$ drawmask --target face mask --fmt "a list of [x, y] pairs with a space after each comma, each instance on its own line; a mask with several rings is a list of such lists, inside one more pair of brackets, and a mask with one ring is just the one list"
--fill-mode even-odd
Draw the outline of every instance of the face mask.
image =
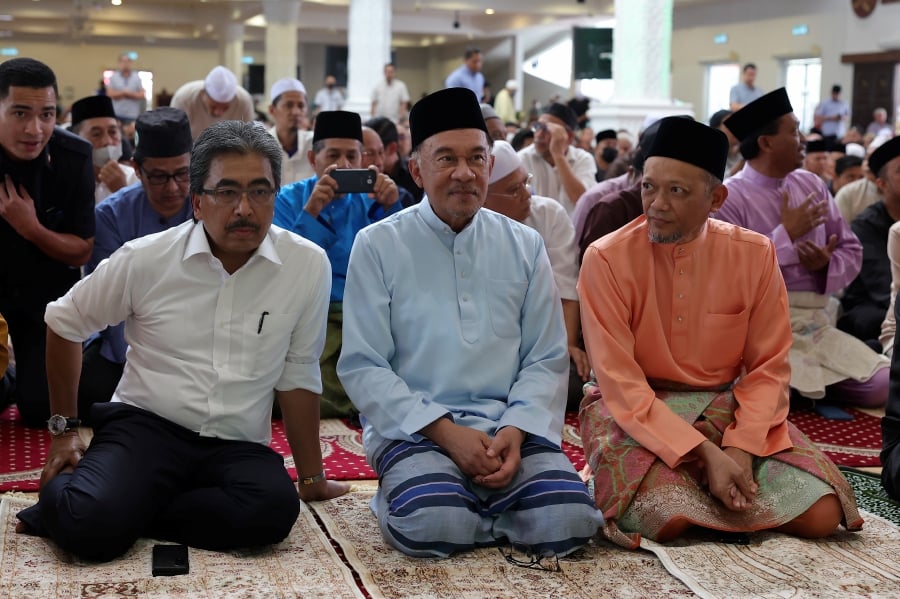
[[616, 158], [618, 154], [618, 150], [612, 147], [604, 148], [601, 154], [602, 160], [608, 163], [613, 162]]
[[99, 148], [93, 148], [93, 163], [95, 167], [101, 167], [110, 161], [117, 162], [123, 153], [120, 145], [110, 145]]

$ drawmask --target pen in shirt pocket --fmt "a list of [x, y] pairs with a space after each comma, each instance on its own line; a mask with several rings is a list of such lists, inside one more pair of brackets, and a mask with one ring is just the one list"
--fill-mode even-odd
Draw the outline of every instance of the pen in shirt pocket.
[[262, 330], [265, 317], [270, 312], [266, 311], [262, 311], [261, 315], [259, 320], [257, 333], [260, 334]]

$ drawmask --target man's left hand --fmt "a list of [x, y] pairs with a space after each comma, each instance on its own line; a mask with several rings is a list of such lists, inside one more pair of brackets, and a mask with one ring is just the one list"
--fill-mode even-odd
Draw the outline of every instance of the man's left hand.
[[379, 173], [376, 178], [372, 193], [370, 194], [376, 201], [379, 204], [386, 208], [394, 205], [399, 200], [399, 191], [395, 182], [390, 177], [383, 173]]
[[796, 249], [801, 265], [805, 267], [809, 272], [817, 272], [827, 267], [837, 244], [837, 236], [833, 234], [829, 238], [827, 245], [821, 248], [810, 240], [802, 240], [796, 244]]
[[487, 451], [488, 457], [498, 457], [502, 463], [500, 469], [489, 475], [481, 477], [475, 477], [474, 481], [478, 484], [490, 488], [502, 488], [510, 484], [513, 478], [518, 471], [521, 461], [520, 447], [525, 437], [525, 433], [516, 427], [506, 426], [495, 435]]
[[31, 239], [35, 231], [40, 225], [36, 215], [34, 203], [27, 190], [21, 185], [18, 189], [9, 175], [5, 175], [4, 183], [0, 187], [0, 217], [7, 221], [18, 234], [27, 240]]
[[585, 383], [589, 380], [591, 368], [589, 359], [585, 351], [576, 345], [569, 345], [569, 354], [576, 368], [578, 374]]
[[350, 488], [349, 483], [325, 479], [315, 484], [309, 485], [298, 484], [298, 494], [301, 500], [305, 502], [314, 501], [321, 501], [333, 499], [349, 492]]

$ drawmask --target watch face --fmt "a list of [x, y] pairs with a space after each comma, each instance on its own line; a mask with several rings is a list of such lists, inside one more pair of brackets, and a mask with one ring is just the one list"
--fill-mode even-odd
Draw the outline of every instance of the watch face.
[[67, 421], [65, 417], [58, 415], [52, 415], [48, 421], [48, 428], [51, 434], [55, 435], [59, 435], [65, 432], [67, 423]]
[[878, 0], [851, 0], [852, 7], [857, 16], [862, 18], [867, 17], [872, 13]]

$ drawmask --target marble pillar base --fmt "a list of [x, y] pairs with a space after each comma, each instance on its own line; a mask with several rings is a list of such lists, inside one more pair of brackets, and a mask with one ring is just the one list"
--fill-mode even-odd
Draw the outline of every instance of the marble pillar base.
[[587, 114], [590, 126], [595, 132], [606, 129], [625, 129], [636, 137], [641, 132], [648, 117], [660, 118], [675, 115], [689, 115], [694, 117], [694, 112], [692, 104], [657, 101], [629, 102], [612, 100], [614, 101], [602, 104], [595, 100], [591, 104]]

